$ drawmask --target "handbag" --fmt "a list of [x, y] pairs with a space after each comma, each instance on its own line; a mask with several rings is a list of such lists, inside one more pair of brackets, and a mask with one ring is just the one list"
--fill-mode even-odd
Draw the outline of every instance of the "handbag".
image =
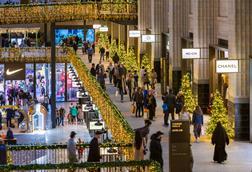
[[132, 103], [131, 108], [131, 112], [134, 114], [136, 111], [136, 107], [134, 103]]

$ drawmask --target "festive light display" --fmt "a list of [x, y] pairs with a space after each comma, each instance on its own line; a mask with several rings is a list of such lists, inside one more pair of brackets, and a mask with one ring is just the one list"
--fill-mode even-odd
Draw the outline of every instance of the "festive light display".
[[[0, 63], [15, 62], [34, 63], [50, 63], [51, 61], [51, 49], [49, 48], [0, 48]], [[63, 49], [61, 48], [57, 48], [56, 58], [56, 62], [59, 63], [67, 63], [70, 61], [69, 60], [64, 52], [63, 54]]]
[[133, 20], [137, 19], [137, 7], [136, 2], [110, 2], [106, 3], [106, 2], [101, 3], [87, 2], [80, 3], [80, 2], [71, 2], [67, 3], [40, 4], [11, 5], [0, 6], [0, 24], [11, 24], [34, 23], [40, 23], [59, 22], [75, 20], [87, 20], [85, 19], [94, 20], [109, 20], [114, 21], [129, 20]]
[[219, 92], [217, 90], [214, 94], [213, 104], [211, 108], [211, 116], [210, 120], [207, 125], [207, 131], [206, 129], [207, 134], [212, 134], [218, 122], [221, 122], [222, 125], [225, 129], [229, 137], [232, 138], [234, 137], [234, 128], [232, 125], [231, 119], [229, 119], [229, 117], [227, 113], [227, 110], [224, 105], [223, 100]]
[[[115, 141], [116, 142], [133, 143], [134, 133], [133, 129], [130, 126], [119, 110], [113, 103], [109, 97], [103, 90], [94, 77], [92, 77], [88, 69], [81, 59], [75, 55], [73, 51], [69, 49], [68, 52], [68, 57], [75, 68], [81, 81], [84, 83], [86, 89], [90, 94], [92, 98], [94, 103], [98, 106], [101, 112], [103, 118], [106, 124], [111, 131], [112, 134]], [[130, 158], [133, 158], [133, 150], [132, 148], [132, 153]]]
[[59, 170], [68, 169], [69, 171], [73, 171], [79, 169], [86, 169], [90, 171], [100, 168], [111, 168], [115, 169], [117, 167], [126, 167], [131, 168], [135, 171], [139, 167], [145, 168], [145, 171], [152, 172], [161, 172], [161, 169], [160, 164], [155, 161], [145, 160], [141, 160], [143, 161], [120, 161], [104, 162], [94, 163], [90, 162], [80, 163], [69, 164], [71, 163], [53, 164], [38, 164], [24, 165], [16, 166], [14, 165], [0, 166], [0, 171], [4, 171], [23, 170], [30, 170], [28, 171], [35, 170], [43, 171], [46, 170], [52, 170], [56, 169]]
[[182, 79], [181, 90], [184, 96], [185, 101], [185, 105], [190, 113], [192, 113], [195, 109], [197, 105], [197, 100], [192, 93], [192, 89], [191, 85], [190, 74], [188, 73], [186, 74], [182, 77]]

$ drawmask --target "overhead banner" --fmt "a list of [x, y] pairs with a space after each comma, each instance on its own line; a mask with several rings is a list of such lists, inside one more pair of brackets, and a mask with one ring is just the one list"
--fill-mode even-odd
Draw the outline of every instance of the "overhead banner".
[[239, 64], [238, 60], [216, 60], [216, 73], [235, 73], [239, 72]]
[[143, 43], [152, 43], [156, 42], [156, 40], [155, 35], [142, 35], [142, 39], [141, 39]]
[[5, 67], [4, 71], [5, 70], [4, 74], [5, 80], [25, 80], [25, 63], [5, 63]]
[[200, 49], [192, 48], [185, 48], [187, 49], [182, 49], [182, 59], [199, 59], [200, 57]]
[[129, 37], [136, 38], [140, 37], [141, 35], [140, 31], [136, 30], [130, 30], [129, 33]]

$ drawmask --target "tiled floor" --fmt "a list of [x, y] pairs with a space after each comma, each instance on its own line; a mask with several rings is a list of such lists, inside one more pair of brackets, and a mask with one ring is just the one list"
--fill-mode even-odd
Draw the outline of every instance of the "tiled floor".
[[[194, 166], [193, 171], [196, 172], [250, 172], [252, 168], [252, 144], [248, 142], [236, 142], [238, 141], [233, 142], [227, 147], [228, 159], [224, 164], [217, 164], [212, 162], [214, 147], [208, 142], [203, 142], [198, 143], [192, 143], [192, 149], [194, 160]], [[163, 126], [163, 116], [161, 108], [161, 100], [159, 94], [157, 100], [158, 104], [157, 113], [157, 117], [153, 123], [151, 127], [151, 134], [159, 130], [163, 131], [165, 133], [162, 142], [163, 153], [164, 165], [164, 172], [169, 172], [169, 137], [168, 132], [169, 134], [169, 128]], [[131, 114], [130, 109], [130, 104], [128, 96], [125, 96], [124, 103], [120, 103], [120, 98], [115, 96], [116, 88], [111, 85], [111, 84], [106, 83], [107, 92], [113, 101], [121, 111], [124, 115], [127, 120], [133, 128], [137, 128], [144, 125], [143, 118], [136, 118]], [[82, 58], [85, 63], [90, 67], [92, 65], [88, 64], [87, 56], [83, 56]], [[98, 64], [98, 55], [93, 60], [94, 63]], [[107, 66], [109, 62], [105, 62], [104, 65]], [[208, 117], [206, 115], [205, 120], [207, 121]], [[146, 155], [145, 159], [148, 159], [148, 155]]]

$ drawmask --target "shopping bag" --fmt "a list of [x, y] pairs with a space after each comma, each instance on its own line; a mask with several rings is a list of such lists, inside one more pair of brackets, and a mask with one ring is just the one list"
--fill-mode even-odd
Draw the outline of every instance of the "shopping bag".
[[205, 134], [205, 130], [203, 126], [201, 128], [201, 135], [204, 136]]
[[149, 117], [148, 118], [149, 114], [149, 110], [146, 108], [144, 108], [144, 116], [143, 117], [144, 119], [148, 119]]
[[118, 90], [116, 90], [115, 95], [117, 97], [119, 93]]
[[134, 114], [136, 111], [136, 107], [134, 103], [131, 105], [131, 112]]

